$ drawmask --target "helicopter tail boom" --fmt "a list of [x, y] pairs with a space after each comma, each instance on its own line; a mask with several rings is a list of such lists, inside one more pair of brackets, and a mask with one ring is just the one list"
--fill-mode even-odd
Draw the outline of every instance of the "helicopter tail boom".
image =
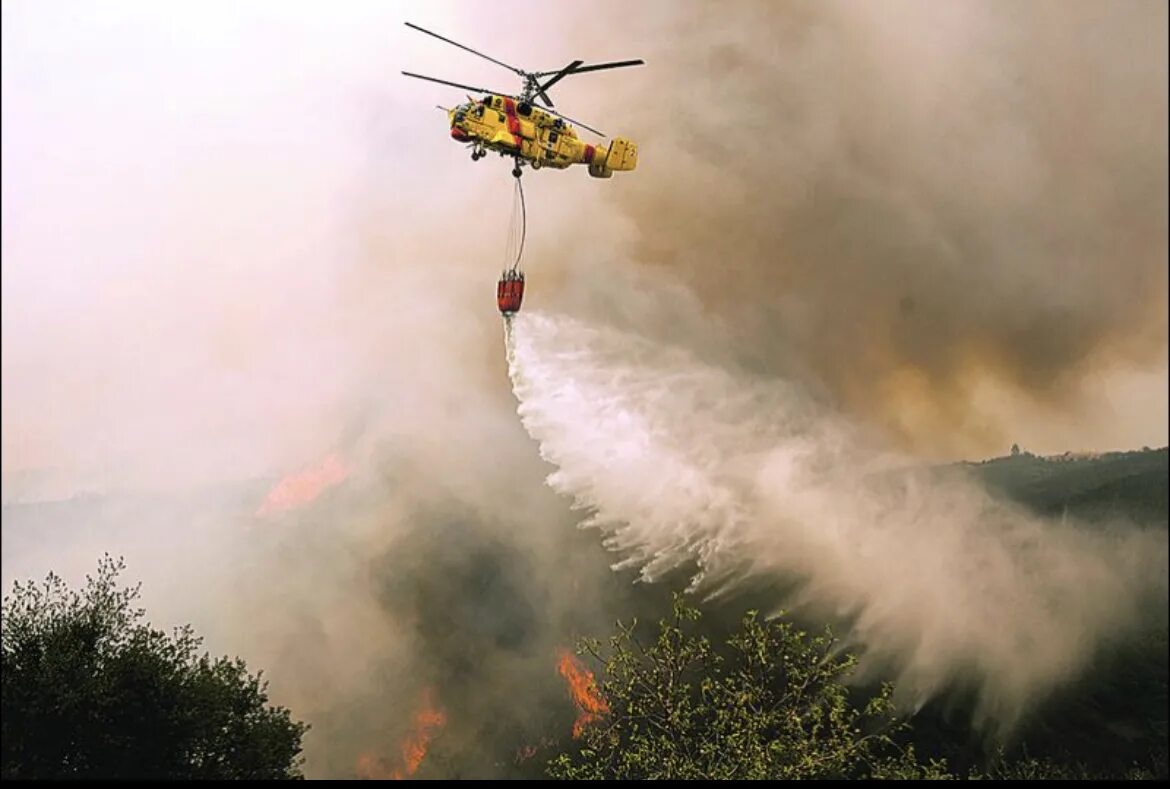
[[603, 178], [610, 178], [615, 171], [633, 171], [637, 165], [637, 147], [635, 143], [625, 137], [615, 137], [608, 148], [598, 148], [593, 151], [587, 150], [585, 162], [588, 166], [589, 174], [594, 177]]

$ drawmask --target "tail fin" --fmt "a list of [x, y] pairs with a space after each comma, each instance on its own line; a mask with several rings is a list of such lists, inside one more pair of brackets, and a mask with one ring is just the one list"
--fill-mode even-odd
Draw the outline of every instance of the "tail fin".
[[610, 146], [605, 162], [605, 168], [615, 171], [631, 171], [637, 168], [637, 145], [625, 137], [615, 137]]
[[594, 177], [603, 178], [610, 178], [614, 171], [633, 171], [637, 165], [637, 145], [624, 137], [615, 137], [604, 156], [596, 156], [589, 165], [589, 174]]

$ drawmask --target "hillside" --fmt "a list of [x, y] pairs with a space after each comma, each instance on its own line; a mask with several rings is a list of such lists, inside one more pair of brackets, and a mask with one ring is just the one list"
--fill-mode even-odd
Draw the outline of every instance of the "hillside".
[[1044, 457], [1025, 452], [1015, 455], [959, 464], [970, 471], [993, 491], [1028, 507], [1039, 514], [1053, 516], [1065, 515], [1088, 521], [1122, 518], [1141, 523], [1166, 523], [1170, 514], [1170, 486], [1170, 453], [1164, 448], [1086, 455], [1070, 454]]

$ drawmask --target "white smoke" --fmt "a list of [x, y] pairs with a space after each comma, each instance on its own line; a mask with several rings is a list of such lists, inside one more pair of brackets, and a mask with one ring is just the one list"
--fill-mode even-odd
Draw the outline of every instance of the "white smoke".
[[978, 721], [1009, 728], [1030, 703], [1077, 674], [1098, 644], [1135, 623], [1145, 593], [1166, 582], [1166, 534], [1129, 529], [1087, 530], [1041, 520], [994, 498], [961, 474], [913, 470], [907, 460], [883, 452], [864, 435], [790, 383], [713, 367], [689, 353], [637, 335], [560, 316], [528, 313], [515, 316], [507, 331], [508, 360], [520, 416], [545, 460], [556, 466], [547, 483], [590, 514], [582, 524], [603, 531], [606, 546], [621, 556], [616, 567], [639, 566], [643, 580], [654, 582], [676, 567], [694, 568], [692, 588], [709, 593], [735, 590], [745, 581], [770, 581], [795, 587], [776, 603], [848, 623], [851, 640], [865, 652], [862, 667], [893, 669], [904, 701], [916, 706], [953, 681], [974, 682], [979, 694]]

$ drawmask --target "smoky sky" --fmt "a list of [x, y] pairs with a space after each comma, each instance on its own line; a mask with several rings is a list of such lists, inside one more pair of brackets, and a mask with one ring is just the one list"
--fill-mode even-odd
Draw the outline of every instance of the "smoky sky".
[[[526, 69], [642, 56], [646, 66], [564, 79], [552, 94], [562, 110], [606, 131], [635, 138], [644, 152], [637, 171], [598, 181], [576, 168], [528, 180], [530, 304], [663, 320], [681, 287], [699, 297], [702, 313], [733, 330], [727, 349], [766, 369], [820, 380], [840, 403], [932, 453], [988, 452], [1022, 436], [1050, 451], [1163, 443], [1166, 430], [1166, 19], [1160, 3], [903, 3], [874, 8], [861, 3], [649, 4], [592, 15], [558, 10], [545, 30], [519, 29], [474, 6], [437, 4], [412, 19]], [[396, 75], [400, 68], [510, 90], [510, 73], [401, 26], [410, 6], [360, 3], [324, 22], [310, 4], [259, 5], [238, 14], [126, 2], [99, 11], [24, 3], [7, 5], [4, 65], [3, 400], [4, 469], [64, 469], [74, 477], [161, 482], [228, 477], [295, 466], [325, 451], [358, 399], [377, 400], [369, 371], [415, 331], [428, 338], [427, 386], [396, 386], [393, 397], [438, 396], [499, 380], [461, 375], [468, 354], [491, 365], [495, 316], [483, 307], [507, 237], [509, 177], [496, 158], [471, 166], [435, 109], [463, 94]], [[172, 467], [143, 462], [163, 436], [197, 448]], [[509, 19], [531, 14], [532, 4], [504, 3]], [[631, 285], [637, 265], [659, 276]], [[601, 23], [621, 10], [622, 25]]]
[[1163, 364], [1167, 329], [1167, 51], [1165, 3], [789, 3], [679, 4], [661, 18], [662, 32], [641, 47], [656, 76], [635, 90], [639, 75], [629, 75], [618, 90], [632, 136], [643, 138], [647, 165], [613, 200], [637, 229], [627, 249], [632, 260], [669, 271], [692, 287], [709, 311], [732, 324], [744, 353], [766, 370], [790, 370], [821, 381], [843, 407], [870, 418], [919, 448], [999, 447], [1004, 418], [977, 408], [981, 385], [1001, 388], [1023, 402], [1074, 408], [1086, 374], [1103, 367]]

